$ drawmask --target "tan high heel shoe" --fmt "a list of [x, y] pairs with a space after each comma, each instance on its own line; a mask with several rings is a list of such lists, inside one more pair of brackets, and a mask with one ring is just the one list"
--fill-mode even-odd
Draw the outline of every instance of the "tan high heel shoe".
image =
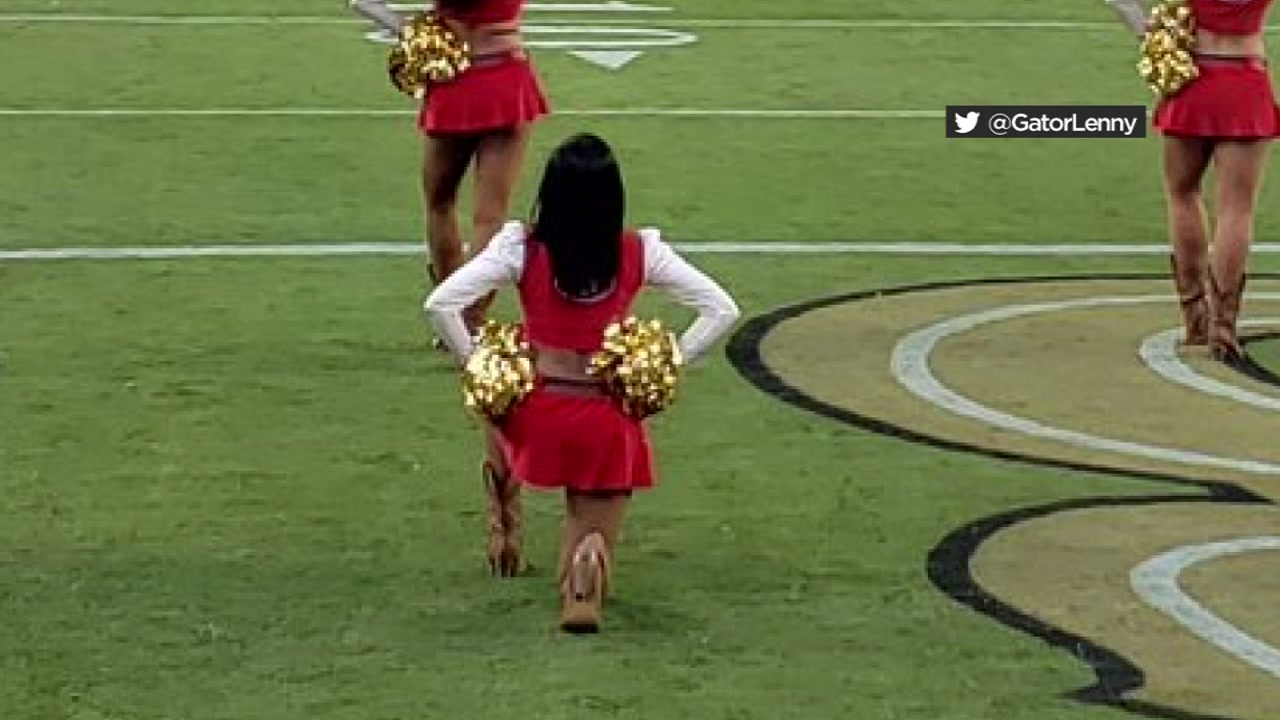
[[501, 577], [516, 577], [522, 570], [522, 534], [523, 526], [521, 488], [510, 476], [501, 476], [490, 462], [485, 462], [483, 466], [487, 499], [487, 552], [491, 573]]
[[563, 583], [563, 605], [561, 628], [567, 632], [577, 634], [589, 634], [599, 632], [602, 622], [603, 604], [608, 588], [610, 570], [608, 552], [604, 538], [600, 533], [596, 532], [585, 537], [578, 545], [567, 569]]

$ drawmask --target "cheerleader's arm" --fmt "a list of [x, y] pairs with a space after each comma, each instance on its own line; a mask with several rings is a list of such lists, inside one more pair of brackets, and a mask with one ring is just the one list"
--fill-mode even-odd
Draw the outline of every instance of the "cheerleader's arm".
[[1147, 30], [1149, 13], [1140, 0], [1104, 0], [1135, 35], [1142, 36]]
[[474, 350], [474, 343], [463, 317], [464, 310], [489, 293], [505, 285], [517, 282], [522, 271], [524, 230], [522, 223], [512, 222], [504, 226], [482, 252], [478, 254], [437, 286], [424, 302], [424, 310], [432, 327], [449, 348], [460, 364], [464, 364]]
[[639, 232], [644, 243], [647, 284], [666, 293], [683, 306], [693, 309], [698, 313], [698, 317], [679, 338], [679, 346], [686, 363], [692, 363], [714, 345], [735, 323], [740, 316], [740, 311], [735, 301], [723, 288], [707, 275], [689, 263], [664, 242], [656, 229], [646, 229]]
[[352, 10], [393, 33], [398, 33], [403, 25], [404, 19], [387, 5], [385, 0], [350, 0], [349, 5]]

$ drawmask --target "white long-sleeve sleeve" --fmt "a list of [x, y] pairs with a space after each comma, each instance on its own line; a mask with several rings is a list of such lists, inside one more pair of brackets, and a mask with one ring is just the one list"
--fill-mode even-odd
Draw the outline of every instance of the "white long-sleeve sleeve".
[[[522, 223], [512, 222], [505, 225], [483, 251], [450, 276], [433, 291], [423, 305], [434, 329], [460, 362], [465, 362], [475, 347], [462, 316], [464, 309], [493, 290], [518, 282], [523, 271], [526, 231]], [[739, 308], [731, 297], [716, 282], [683, 259], [666, 243], [656, 229], [646, 229], [639, 232], [643, 245], [646, 285], [663, 292], [680, 304], [696, 311], [698, 316], [679, 338], [680, 349], [686, 362], [690, 363], [700, 357], [732, 327], [740, 315]]]
[[696, 311], [698, 316], [680, 337], [679, 344], [686, 363], [692, 363], [714, 345], [734, 324], [741, 314], [736, 303], [720, 285], [686, 261], [669, 245], [663, 241], [658, 230], [650, 228], [639, 231], [644, 244], [647, 285], [665, 293], [678, 303]]
[[1106, 4], [1110, 6], [1124, 24], [1136, 35], [1140, 36], [1144, 34], [1148, 24], [1148, 12], [1140, 0], [1105, 0]]
[[388, 6], [385, 0], [350, 0], [349, 5], [352, 10], [395, 34], [398, 33], [403, 23], [403, 18]]
[[523, 268], [525, 231], [521, 222], [511, 222], [502, 227], [485, 249], [452, 274], [433, 291], [424, 303], [424, 308], [434, 329], [461, 363], [472, 354], [473, 341], [464, 321], [462, 311], [490, 292], [518, 281]]

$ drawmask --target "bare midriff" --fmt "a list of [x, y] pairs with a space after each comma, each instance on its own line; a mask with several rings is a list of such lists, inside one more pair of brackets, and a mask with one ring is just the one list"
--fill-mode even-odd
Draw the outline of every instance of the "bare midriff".
[[541, 347], [535, 349], [537, 375], [542, 377], [584, 383], [595, 383], [595, 378], [588, 374], [587, 369], [590, 362], [590, 354], [560, 349], [552, 349]]
[[1251, 57], [1261, 59], [1265, 58], [1265, 44], [1261, 33], [1251, 34], [1221, 34], [1198, 28], [1196, 35], [1196, 53], [1202, 55], [1232, 57]]
[[469, 26], [455, 20], [446, 20], [449, 27], [464, 41], [468, 44], [472, 57], [479, 57], [515, 53], [522, 53], [524, 45], [519, 23], [515, 22]]

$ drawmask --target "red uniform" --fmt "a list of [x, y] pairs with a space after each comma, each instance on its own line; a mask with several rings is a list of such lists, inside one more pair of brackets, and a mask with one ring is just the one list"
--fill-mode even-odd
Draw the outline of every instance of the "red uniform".
[[[1200, 75], [1175, 95], [1162, 101], [1156, 110], [1154, 125], [1167, 136], [1254, 139], [1280, 136], [1280, 116], [1265, 60], [1245, 58], [1216, 58], [1200, 56], [1196, 60]], [[1191, 0], [1190, 4], [1198, 28], [1221, 35], [1245, 35], [1260, 32], [1272, 0]]]
[[[581, 491], [627, 491], [654, 485], [652, 449], [645, 425], [623, 413], [617, 403], [596, 387], [560, 385], [542, 378], [534, 390], [503, 423], [502, 430], [514, 476], [528, 484], [546, 489], [565, 488]], [[629, 315], [633, 301], [645, 285], [644, 245], [636, 232], [626, 232], [622, 238], [618, 276], [613, 290], [602, 299], [588, 303], [569, 301], [556, 290], [549, 252], [533, 237], [527, 238], [524, 266], [518, 286], [527, 339], [533, 347], [592, 353], [600, 348], [606, 326]]]
[[[521, 53], [511, 53], [496, 57], [473, 57], [472, 66], [451, 81], [433, 86], [420, 113], [419, 126], [426, 134], [446, 134], [487, 132], [530, 123], [549, 113], [550, 109], [537, 74], [530, 60]], [[443, 17], [471, 27], [501, 24], [518, 24], [525, 0], [480, 0], [466, 9], [456, 9], [444, 0], [437, 3], [437, 10]]]
[[473, 26], [510, 23], [519, 21], [523, 10], [524, 0], [481, 0], [469, 6], [456, 7], [447, 0], [437, 3], [439, 12], [445, 16]]

